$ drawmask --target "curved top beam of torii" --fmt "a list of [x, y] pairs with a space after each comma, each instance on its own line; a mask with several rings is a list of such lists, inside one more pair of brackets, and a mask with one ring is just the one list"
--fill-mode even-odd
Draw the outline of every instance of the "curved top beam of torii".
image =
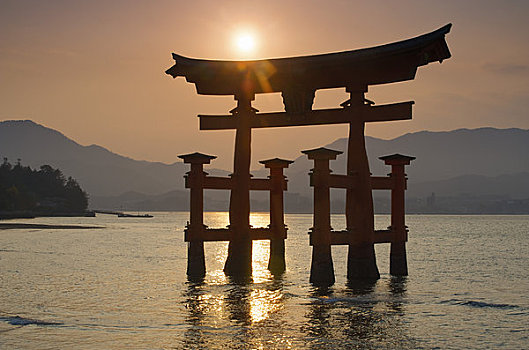
[[415, 79], [416, 68], [437, 61], [441, 62], [451, 57], [445, 38], [451, 28], [450, 23], [432, 32], [410, 39], [374, 47], [342, 52], [305, 56], [247, 61], [230, 61], [195, 59], [173, 54], [175, 64], [165, 72], [173, 77], [184, 76], [188, 82], [195, 83], [198, 94], [213, 95], [221, 95], [252, 96], [256, 93], [283, 92], [283, 96], [292, 95], [313, 95], [315, 90], [320, 89], [346, 87], [350, 91], [366, 91], [368, 85], [383, 84]]

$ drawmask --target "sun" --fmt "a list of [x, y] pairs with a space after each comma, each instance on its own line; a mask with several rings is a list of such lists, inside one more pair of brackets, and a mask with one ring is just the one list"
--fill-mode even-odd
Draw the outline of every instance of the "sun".
[[254, 54], [257, 46], [257, 42], [256, 37], [254, 33], [250, 31], [242, 31], [235, 34], [234, 39], [235, 48], [239, 54], [248, 55]]

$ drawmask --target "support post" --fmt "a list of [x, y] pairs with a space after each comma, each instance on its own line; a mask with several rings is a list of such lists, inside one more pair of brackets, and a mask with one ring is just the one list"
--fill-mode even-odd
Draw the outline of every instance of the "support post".
[[284, 208], [283, 193], [286, 189], [286, 179], [283, 173], [283, 169], [287, 168], [293, 161], [276, 158], [259, 162], [271, 171], [269, 176], [272, 186], [270, 193], [270, 227], [271, 231], [270, 248], [270, 255], [268, 267], [272, 274], [279, 275], [283, 273], [286, 269], [285, 254], [285, 242], [287, 230], [284, 221]]
[[386, 165], [391, 165], [391, 173], [390, 175], [393, 180], [393, 186], [391, 192], [391, 224], [392, 238], [390, 250], [390, 274], [397, 276], [408, 276], [406, 248], [407, 236], [407, 229], [405, 225], [405, 203], [406, 175], [404, 169], [405, 165], [409, 165], [411, 161], [416, 158], [397, 154], [392, 155], [378, 158], [383, 160]]
[[245, 278], [250, 276], [252, 271], [252, 241], [250, 238], [250, 193], [250, 172], [251, 150], [251, 118], [255, 116], [255, 110], [250, 106], [254, 95], [243, 93], [236, 96], [238, 104], [236, 108], [233, 112], [237, 125], [234, 152], [234, 170], [232, 176], [233, 185], [230, 195], [230, 205], [229, 212], [230, 226], [232, 234], [228, 248], [228, 254], [224, 269], [226, 275], [238, 278]]
[[202, 237], [205, 230], [205, 226], [203, 222], [203, 197], [204, 179], [206, 174], [203, 170], [203, 164], [209, 164], [211, 160], [217, 157], [198, 153], [192, 153], [194, 154], [181, 155], [177, 157], [184, 159], [184, 163], [191, 163], [191, 170], [186, 175], [186, 187], [190, 188], [190, 221], [187, 225], [185, 235], [188, 242], [187, 276], [191, 280], [204, 278], [206, 273], [204, 250], [204, 243]]
[[[347, 175], [356, 177], [356, 186], [346, 190], [346, 227], [349, 232], [354, 232], [350, 238], [347, 267], [347, 276], [349, 280], [374, 280], [380, 277], [376, 261], [374, 246], [374, 214], [369, 165], [365, 145], [364, 129], [366, 124], [362, 121], [349, 123], [349, 134], [347, 156]], [[354, 92], [350, 90], [351, 96], [351, 105], [364, 103], [364, 92]]]
[[317, 149], [302, 151], [309, 159], [314, 160], [314, 168], [311, 174], [311, 185], [314, 189], [314, 206], [313, 227], [310, 233], [310, 239], [312, 247], [312, 256], [310, 278], [310, 283], [319, 286], [329, 286], [334, 284], [335, 280], [331, 249], [331, 237], [330, 208], [330, 172], [329, 161], [334, 159], [343, 152], [322, 148]]

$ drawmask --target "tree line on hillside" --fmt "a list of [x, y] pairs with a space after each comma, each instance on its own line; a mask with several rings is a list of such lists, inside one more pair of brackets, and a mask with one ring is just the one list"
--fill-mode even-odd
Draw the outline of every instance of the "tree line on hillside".
[[88, 195], [80, 186], [76, 180], [71, 177], [66, 178], [60, 170], [47, 165], [43, 165], [37, 170], [32, 169], [28, 166], [22, 166], [19, 159], [15, 166], [8, 162], [7, 158], [4, 158], [3, 162], [0, 166], [0, 211], [6, 212], [21, 211], [28, 211], [47, 214], [54, 213], [80, 213], [86, 211], [88, 204]]

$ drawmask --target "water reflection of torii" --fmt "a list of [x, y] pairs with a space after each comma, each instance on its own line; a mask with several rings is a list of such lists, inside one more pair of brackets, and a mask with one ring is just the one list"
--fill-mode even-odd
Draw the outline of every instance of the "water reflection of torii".
[[[314, 189], [314, 226], [311, 232], [311, 243], [313, 247], [311, 282], [318, 284], [334, 284], [334, 274], [330, 246], [334, 244], [349, 244], [348, 268], [347, 275], [349, 279], [375, 279], [379, 277], [374, 250], [374, 242], [391, 242], [391, 274], [407, 275], [405, 243], [407, 239], [407, 232], [404, 222], [404, 191], [406, 180], [403, 167], [415, 158], [397, 155], [384, 157], [386, 164], [392, 165], [392, 177], [371, 177], [365, 148], [364, 123], [411, 119], [413, 101], [376, 106], [364, 97], [369, 85], [386, 84], [414, 79], [418, 67], [449, 58], [450, 53], [444, 37], [451, 29], [449, 24], [433, 32], [411, 39], [366, 49], [310, 56], [249, 61], [224, 61], [193, 59], [173, 54], [176, 63], [165, 72], [173, 77], [184, 76], [188, 82], [195, 84], [198, 94], [211, 95], [234, 95], [238, 106], [231, 111], [231, 115], [200, 116], [200, 130], [236, 130], [233, 174], [229, 178], [211, 177], [203, 173], [203, 164], [208, 164], [213, 157], [197, 153], [181, 156], [186, 163], [192, 163], [191, 171], [187, 176], [187, 187], [191, 188], [191, 219], [186, 231], [186, 239], [189, 243], [188, 260], [188, 277], [203, 277], [205, 273], [203, 241], [229, 240], [228, 256], [224, 271], [230, 276], [247, 276], [251, 275], [252, 239], [271, 239], [270, 270], [280, 272], [284, 269], [284, 241], [286, 234], [283, 218], [283, 191], [287, 186], [281, 170], [291, 162], [277, 159], [263, 162], [271, 171], [270, 179], [252, 179], [250, 173], [251, 141], [251, 128], [336, 124], [343, 123], [349, 124], [349, 136], [347, 156], [347, 175], [330, 175], [327, 164], [341, 152], [324, 149], [304, 151], [316, 164], [310, 182]], [[202, 190], [207, 189], [230, 189], [230, 226], [226, 229], [208, 229], [203, 224]], [[269, 229], [256, 230], [250, 227], [250, 190], [268, 190], [271, 194], [271, 223]], [[392, 189], [392, 223], [389, 229], [376, 234], [374, 227], [372, 189]], [[346, 189], [346, 231], [332, 232], [329, 216], [329, 191], [330, 187]], [[316, 90], [345, 87], [351, 97], [335, 109], [311, 110]], [[257, 93], [281, 92], [286, 112], [274, 113], [260, 113], [250, 105]]]

